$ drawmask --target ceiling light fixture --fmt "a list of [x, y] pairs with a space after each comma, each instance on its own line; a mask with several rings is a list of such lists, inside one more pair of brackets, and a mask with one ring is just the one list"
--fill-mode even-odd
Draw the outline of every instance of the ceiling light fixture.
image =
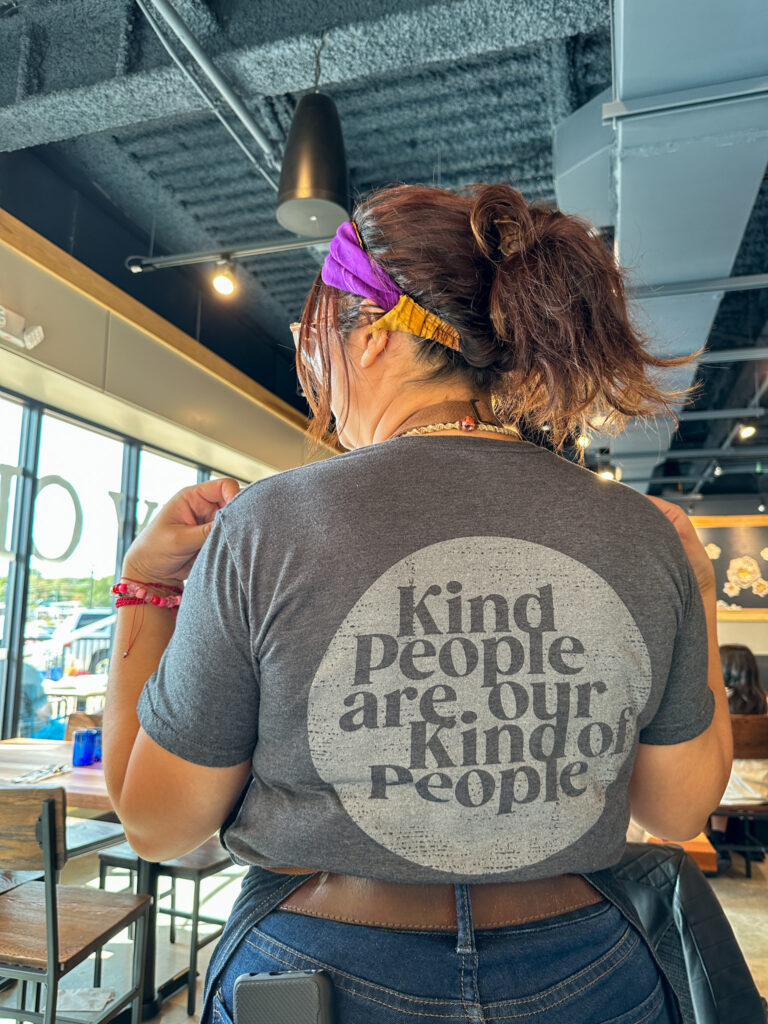
[[739, 426], [739, 438], [742, 440], [746, 440], [754, 436], [757, 431], [757, 427], [752, 424], [744, 424]]
[[610, 463], [604, 463], [602, 466], [598, 465], [597, 471], [597, 475], [602, 479], [618, 482], [621, 481], [622, 475], [622, 469]]
[[349, 218], [350, 197], [348, 172], [341, 125], [337, 109], [331, 97], [318, 91], [320, 75], [320, 55], [325, 39], [324, 35], [316, 51], [314, 91], [302, 97], [295, 111], [286, 143], [279, 180], [277, 218], [282, 227], [299, 235], [318, 237], [333, 235], [340, 224]]
[[231, 262], [225, 260], [218, 264], [215, 273], [211, 281], [213, 288], [221, 295], [227, 297], [232, 295], [236, 289], [236, 281], [234, 275], [234, 269]]

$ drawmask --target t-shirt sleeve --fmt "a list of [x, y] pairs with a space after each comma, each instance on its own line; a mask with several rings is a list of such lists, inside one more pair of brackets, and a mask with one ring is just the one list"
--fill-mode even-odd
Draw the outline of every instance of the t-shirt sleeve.
[[250, 758], [256, 745], [259, 707], [259, 687], [257, 666], [251, 647], [247, 600], [227, 539], [221, 511], [189, 575], [178, 613], [175, 631], [157, 669], [144, 686], [137, 708], [139, 720], [146, 733], [161, 747], [192, 763], [211, 767], [232, 767]]
[[708, 684], [708, 648], [706, 622], [703, 603], [696, 578], [686, 557], [685, 566], [686, 594], [683, 612], [676, 637], [666, 685], [658, 708], [653, 718], [639, 734], [639, 742], [651, 745], [670, 745], [688, 741], [702, 733], [711, 723], [714, 712], [714, 696]]

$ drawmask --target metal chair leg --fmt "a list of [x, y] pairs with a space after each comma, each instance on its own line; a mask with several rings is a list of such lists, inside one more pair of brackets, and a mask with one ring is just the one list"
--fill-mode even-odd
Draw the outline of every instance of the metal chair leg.
[[[102, 961], [102, 946], [95, 951], [94, 963], [93, 982], [93, 988], [99, 988], [101, 985]], [[107, 867], [101, 860], [99, 863], [99, 890], [105, 890], [107, 871]]]
[[131, 1024], [142, 1024], [142, 1003], [144, 983], [144, 973], [147, 930], [147, 919], [148, 915], [145, 911], [137, 920], [135, 924], [135, 934], [133, 954], [132, 977], [133, 984], [137, 987], [136, 995], [131, 1004]]
[[188, 1015], [192, 1016], [195, 1012], [196, 996], [197, 966], [199, 921], [200, 897], [200, 878], [196, 877], [194, 884], [194, 892], [190, 942], [190, 956], [187, 1009]]
[[[43, 1024], [55, 1024], [57, 1000], [58, 992], [56, 983], [51, 984], [50, 981], [46, 983], [46, 1000], [43, 1018]], [[38, 984], [38, 996], [35, 1003], [39, 1003], [39, 991], [42, 986]]]
[[170, 941], [172, 945], [176, 940], [176, 881], [175, 877], [170, 878], [171, 886], [170, 892], [171, 896], [170, 933]]

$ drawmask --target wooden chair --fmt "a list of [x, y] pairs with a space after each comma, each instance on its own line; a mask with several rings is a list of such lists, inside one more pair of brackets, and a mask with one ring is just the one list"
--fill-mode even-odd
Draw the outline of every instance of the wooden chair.
[[[113, 894], [86, 887], [57, 885], [57, 877], [68, 858], [65, 827], [66, 793], [61, 787], [6, 787], [0, 787], [0, 820], [3, 826], [0, 847], [0, 868], [5, 872], [44, 871], [44, 881], [27, 881], [20, 875], [0, 893], [0, 976], [21, 980], [17, 1007], [2, 1006], [2, 1017], [39, 1024], [80, 1024], [73, 1018], [56, 1013], [59, 980], [134, 921], [137, 926], [133, 954], [132, 984], [129, 991], [112, 1002], [102, 1014], [92, 1019], [92, 1024], [105, 1024], [131, 1004], [131, 1024], [140, 1024], [147, 918], [151, 900], [148, 895]], [[34, 1009], [27, 1008], [27, 983], [34, 985]], [[41, 985], [46, 985], [45, 1010], [40, 1012]]]
[[[762, 859], [766, 854], [766, 847], [755, 835], [752, 829], [752, 824], [755, 820], [768, 818], [768, 801], [758, 804], [750, 803], [721, 805], [712, 813], [739, 819], [744, 825], [744, 841], [740, 843], [720, 843], [720, 849], [736, 852], [744, 856], [746, 876], [751, 878], [751, 864], [753, 860]], [[734, 759], [765, 759], [768, 763], [768, 715], [731, 715], [734, 746]]]
[[76, 711], [69, 714], [66, 725], [65, 736], [65, 740], [72, 740], [75, 732], [82, 729], [97, 728], [101, 728], [103, 723], [103, 713], [86, 714], [85, 712]]
[[[176, 942], [176, 918], [191, 920], [190, 953], [187, 1008], [189, 1016], [195, 1013], [196, 992], [197, 956], [200, 949], [215, 939], [222, 933], [225, 920], [200, 914], [200, 886], [202, 881], [231, 866], [233, 862], [221, 845], [217, 837], [213, 837], [191, 852], [173, 860], [159, 863], [159, 875], [170, 879], [171, 889], [159, 897], [155, 894], [158, 915], [162, 913], [170, 916], [170, 942]], [[138, 869], [138, 857], [127, 842], [99, 854], [99, 886], [104, 889], [108, 868], [120, 868], [128, 870], [132, 886], [133, 875]], [[176, 881], [180, 879], [192, 881], [194, 885], [192, 911], [180, 910], [176, 904]], [[219, 927], [201, 939], [199, 933], [199, 923], [215, 924]], [[94, 986], [100, 983], [100, 956], [97, 952], [94, 976]], [[170, 895], [171, 907], [159, 907], [159, 900]]]

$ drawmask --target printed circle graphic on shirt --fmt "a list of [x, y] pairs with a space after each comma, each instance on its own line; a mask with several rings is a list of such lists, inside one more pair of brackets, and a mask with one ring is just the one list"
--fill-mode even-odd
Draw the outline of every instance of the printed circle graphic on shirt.
[[645, 642], [626, 606], [603, 578], [571, 556], [538, 544], [502, 537], [466, 537], [426, 546], [389, 568], [357, 601], [330, 642], [310, 689], [307, 738], [318, 774], [334, 788], [347, 814], [366, 834], [386, 849], [421, 866], [469, 875], [507, 872], [537, 863], [577, 842], [598, 820], [605, 806], [606, 790], [634, 749], [638, 718], [651, 692], [651, 665]]

